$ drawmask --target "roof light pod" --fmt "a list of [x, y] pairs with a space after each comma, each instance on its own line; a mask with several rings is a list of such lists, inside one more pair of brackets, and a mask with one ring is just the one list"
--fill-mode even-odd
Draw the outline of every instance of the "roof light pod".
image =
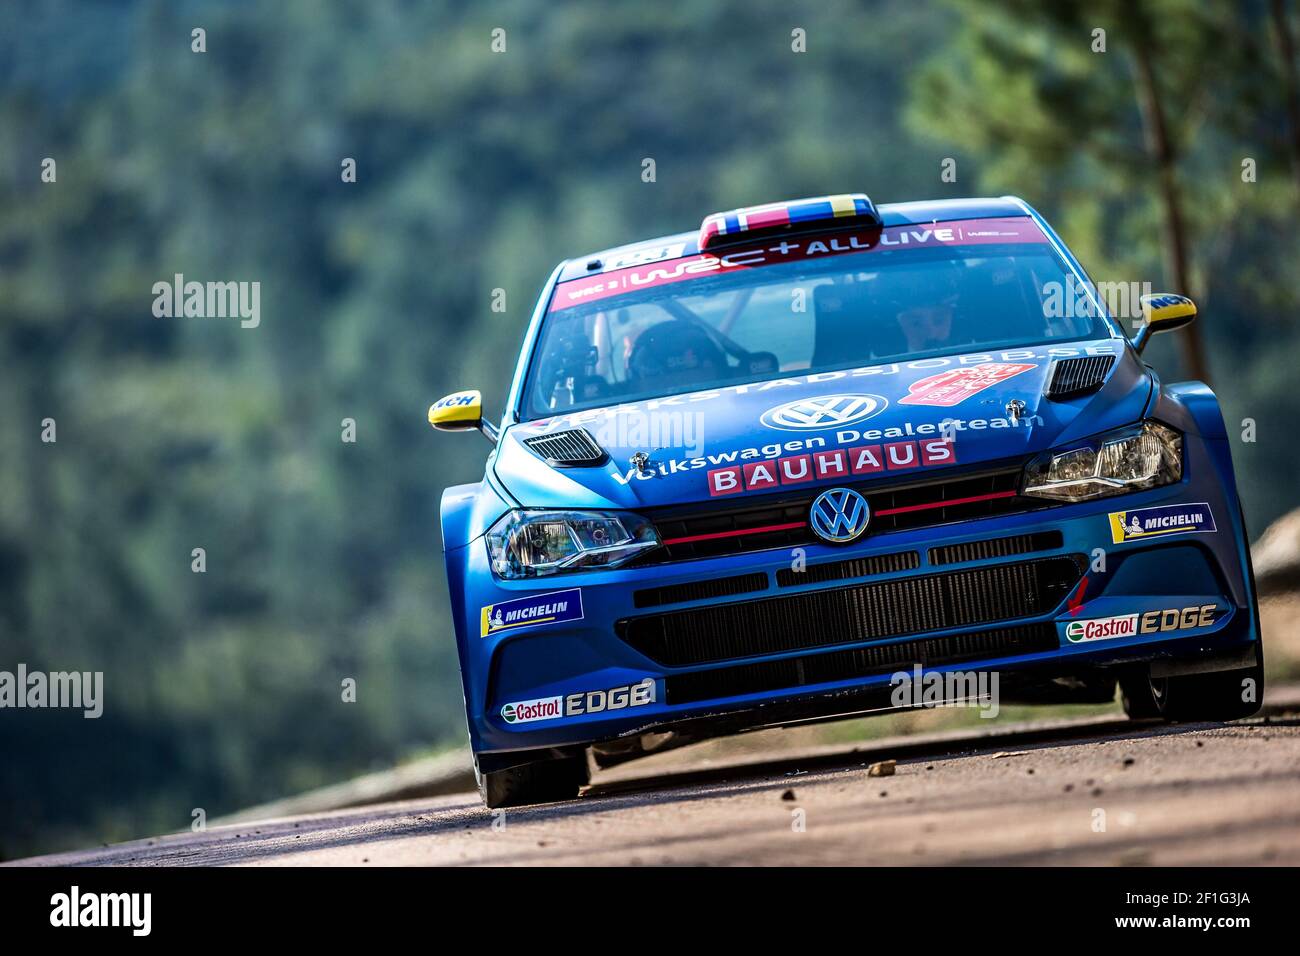
[[803, 199], [737, 209], [708, 215], [702, 222], [698, 242], [699, 251], [752, 240], [779, 233], [821, 231], [832, 229], [882, 225], [882, 219], [867, 195], [858, 193]]

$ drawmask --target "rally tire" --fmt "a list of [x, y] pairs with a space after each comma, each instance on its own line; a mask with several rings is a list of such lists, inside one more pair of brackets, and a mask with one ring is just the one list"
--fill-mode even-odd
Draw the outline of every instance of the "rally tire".
[[[1237, 720], [1252, 716], [1260, 709], [1264, 684], [1262, 663], [1251, 668], [1206, 674], [1191, 675], [1152, 682], [1160, 703], [1161, 716], [1166, 720], [1184, 722]], [[1243, 700], [1247, 681], [1253, 681], [1254, 692], [1250, 700]]]
[[492, 809], [504, 807], [523, 806], [574, 799], [578, 796], [580, 788], [590, 780], [585, 754], [578, 757], [540, 761], [497, 771], [477, 772], [479, 787], [485, 806]]
[[1161, 717], [1160, 707], [1152, 688], [1152, 682], [1149, 678], [1145, 666], [1134, 673], [1120, 677], [1119, 684], [1121, 701], [1125, 714], [1132, 720], [1156, 719]]
[[[1152, 679], [1142, 674], [1121, 680], [1122, 698], [1125, 711], [1131, 719], [1140, 719], [1154, 717], [1176, 722], [1223, 722], [1251, 717], [1260, 709], [1264, 688], [1262, 649], [1256, 644], [1256, 665], [1244, 669]], [[1247, 682], [1253, 682], [1253, 693], [1246, 694]]]
[[[1264, 685], [1262, 644], [1256, 639], [1256, 664], [1252, 667], [1238, 670], [1151, 680], [1144, 668], [1120, 677], [1121, 699], [1125, 712], [1131, 720], [1157, 718], [1173, 721], [1226, 721], [1245, 718], [1257, 713], [1262, 702]], [[1254, 618], [1258, 622], [1259, 614], [1251, 550], [1246, 548], [1246, 571], [1250, 588]], [[1255, 682], [1254, 702], [1242, 701], [1243, 684], [1249, 679]], [[1238, 494], [1236, 504], [1244, 539], [1250, 540], [1246, 531], [1244, 510]]]

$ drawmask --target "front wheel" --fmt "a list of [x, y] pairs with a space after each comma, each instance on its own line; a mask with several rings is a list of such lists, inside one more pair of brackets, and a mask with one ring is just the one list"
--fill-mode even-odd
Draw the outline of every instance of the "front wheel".
[[1256, 646], [1257, 663], [1252, 667], [1236, 670], [1151, 679], [1145, 672], [1121, 679], [1122, 702], [1126, 713], [1131, 719], [1160, 718], [1170, 721], [1188, 722], [1237, 720], [1254, 715], [1260, 709], [1264, 688], [1262, 649]]
[[497, 771], [476, 772], [480, 792], [487, 808], [522, 806], [573, 799], [578, 796], [580, 788], [589, 782], [587, 759], [583, 756], [539, 761]]
[[1153, 685], [1146, 668], [1142, 667], [1140, 671], [1120, 678], [1119, 683], [1122, 704], [1125, 714], [1132, 720], [1160, 718], [1161, 714], [1159, 704], [1155, 695]]

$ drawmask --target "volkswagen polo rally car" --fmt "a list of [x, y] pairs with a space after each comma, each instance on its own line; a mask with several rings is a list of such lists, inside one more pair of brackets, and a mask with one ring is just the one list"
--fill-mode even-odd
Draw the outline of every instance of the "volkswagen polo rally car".
[[441, 430], [479, 430], [493, 443], [481, 481], [445, 490], [440, 523], [471, 743], [483, 798], [492, 807], [574, 797], [592, 768], [708, 736], [891, 709], [900, 674], [997, 673], [1004, 700], [1109, 701], [1119, 692], [1131, 717], [1232, 720], [1255, 712], [1262, 692], [1262, 662], [1253, 578], [1225, 427], [1215, 395], [1201, 382], [1166, 384], [1140, 357], [1150, 335], [1191, 322], [1196, 306], [1179, 295], [1142, 296], [1143, 324], [1130, 340], [1061, 239], [1034, 210], [1015, 197], [880, 205], [857, 193], [710, 214], [699, 229], [562, 262], [550, 277], [531, 318], [500, 424], [483, 418], [479, 391], [456, 392], [429, 408], [429, 422]]

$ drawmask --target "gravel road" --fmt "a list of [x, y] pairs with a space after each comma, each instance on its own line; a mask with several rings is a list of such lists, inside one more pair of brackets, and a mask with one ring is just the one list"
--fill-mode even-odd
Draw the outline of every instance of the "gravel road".
[[[476, 794], [458, 794], [190, 832], [87, 851], [15, 861], [19, 865], [448, 865], [867, 864], [1300, 865], [1300, 719], [1276, 715], [1239, 724], [1135, 725], [1107, 718], [984, 734], [961, 733], [926, 739], [898, 738], [860, 747], [828, 748], [719, 762], [688, 748], [606, 771], [577, 801], [493, 813], [482, 807]], [[889, 759], [897, 761], [890, 776], [870, 767]]]

